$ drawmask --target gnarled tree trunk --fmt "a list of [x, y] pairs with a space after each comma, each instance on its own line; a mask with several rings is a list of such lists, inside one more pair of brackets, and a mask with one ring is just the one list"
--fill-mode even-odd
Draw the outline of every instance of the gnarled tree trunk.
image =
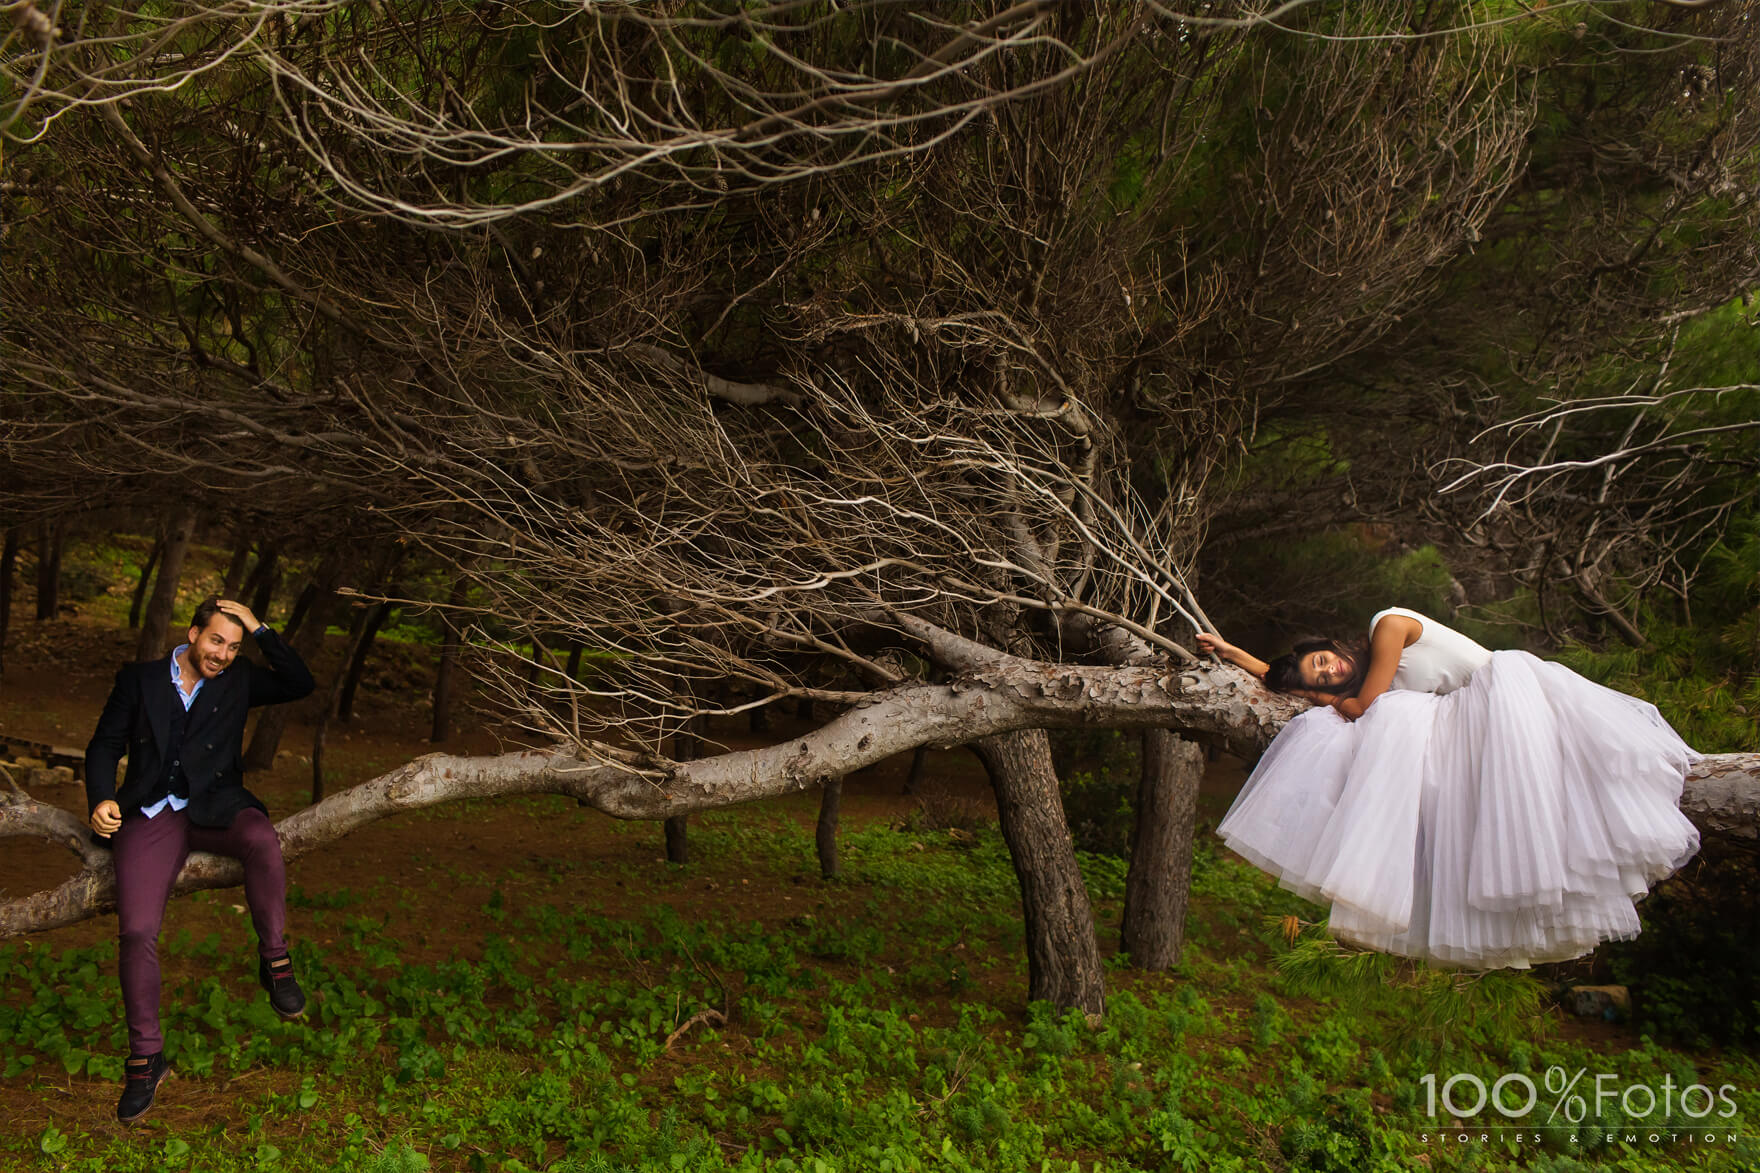
[[1142, 734], [1142, 761], [1121, 930], [1121, 949], [1137, 968], [1161, 971], [1177, 966], [1181, 958], [1189, 897], [1197, 794], [1204, 763], [1203, 748], [1166, 729], [1150, 729]]
[[165, 540], [153, 589], [141, 619], [141, 629], [135, 656], [137, 661], [152, 660], [164, 655], [169, 646], [167, 631], [173, 621], [177, 590], [183, 566], [193, 535], [196, 519], [194, 506], [184, 505], [179, 507], [167, 526]]
[[1061, 1008], [1079, 1008], [1093, 1016], [1105, 1013], [1104, 979], [1089, 897], [1082, 879], [1062, 807], [1058, 782], [1052, 767], [1050, 742], [1043, 728], [1003, 733], [979, 739], [974, 746], [988, 769], [997, 798], [1000, 826], [1019, 880], [1027, 944], [1030, 1000], [1043, 1000]]

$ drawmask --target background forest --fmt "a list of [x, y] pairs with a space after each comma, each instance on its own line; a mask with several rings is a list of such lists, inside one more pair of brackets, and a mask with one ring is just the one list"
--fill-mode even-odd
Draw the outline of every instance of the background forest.
[[[341, 789], [398, 776], [430, 807], [396, 848], [437, 872], [432, 888], [302, 880], [326, 1029], [294, 1035], [220, 982], [185, 989], [182, 1068], [200, 1081], [264, 1077], [241, 1144], [232, 1096], [139, 1142], [41, 1106], [112, 1078], [105, 876], [56, 803], [14, 791], [0, 832], [74, 847], [86, 886], [8, 874], [0, 963], [11, 1158], [49, 1168], [928, 1168], [1746, 1167], [1755, 1138], [1704, 1147], [1626, 1143], [1617, 1110], [1584, 1142], [1433, 1147], [1417, 1089], [1423, 1071], [1572, 1071], [1620, 1056], [1635, 1075], [1728, 1079], [1752, 1117], [1759, 1010], [1751, 834], [1714, 837], [1697, 865], [1646, 902], [1646, 933], [1576, 971], [1467, 980], [1330, 950], [1307, 907], [1214, 846], [1221, 754], [1248, 762], [1297, 706], [1192, 655], [1197, 629], [1266, 651], [1403, 604], [1650, 700], [1704, 753], [1760, 752], [1760, 8], [1751, 2], [1369, 3], [482, 3], [229, 0], [222, 4], [11, 3], [1, 51], [0, 687], [9, 736], [47, 741], [44, 666], [153, 657], [202, 591], [247, 598], [323, 669], [309, 708], [259, 719], [250, 751], [308, 859], [349, 861], [393, 810], [389, 783], [341, 815]], [[1643, 1040], [1558, 1023], [1549, 986], [1596, 976], [1636, 989]], [[438, 845], [511, 817], [542, 829], [480, 870]], [[190, 897], [204, 931], [171, 951], [218, 956], [227, 894]], [[801, 896], [729, 905], [719, 924], [684, 915], [707, 893], [746, 887]], [[373, 759], [340, 738], [379, 723], [392, 743]]]

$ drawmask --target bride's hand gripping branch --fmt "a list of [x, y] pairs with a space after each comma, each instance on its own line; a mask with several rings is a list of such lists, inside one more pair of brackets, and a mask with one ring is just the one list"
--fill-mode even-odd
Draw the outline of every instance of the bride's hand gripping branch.
[[1201, 652], [1216, 656], [1243, 669], [1262, 680], [1269, 667], [1266, 663], [1230, 643], [1218, 635], [1206, 632], [1200, 632], [1194, 637]]

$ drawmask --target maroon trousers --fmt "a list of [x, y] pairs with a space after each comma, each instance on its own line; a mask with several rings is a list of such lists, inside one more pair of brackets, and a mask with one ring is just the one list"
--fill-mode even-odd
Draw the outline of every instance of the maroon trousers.
[[132, 1055], [152, 1055], [164, 1049], [159, 1020], [161, 981], [157, 947], [167, 901], [175, 880], [191, 851], [205, 851], [239, 859], [244, 867], [246, 901], [256, 930], [260, 957], [274, 959], [285, 955], [285, 869], [278, 838], [267, 816], [253, 808], [241, 811], [225, 830], [192, 825], [186, 813], [166, 808], [151, 820], [136, 812], [125, 817], [113, 838], [119, 926], [119, 972]]

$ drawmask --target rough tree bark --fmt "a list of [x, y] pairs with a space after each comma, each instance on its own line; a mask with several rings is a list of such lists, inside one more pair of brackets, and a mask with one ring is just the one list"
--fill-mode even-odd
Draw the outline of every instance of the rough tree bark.
[[[926, 775], [928, 746], [919, 744], [913, 752], [902, 791], [906, 795], [917, 795]], [[939, 670], [934, 670], [929, 677], [930, 682], [939, 683], [945, 678]]]
[[1009, 849], [1020, 887], [1029, 965], [1029, 1000], [1043, 1000], [1059, 1007], [1078, 1007], [1091, 1016], [1103, 1016], [1105, 1000], [1104, 978], [1091, 908], [1063, 812], [1057, 777], [1052, 769], [1050, 741], [1042, 728], [986, 736], [974, 744], [990, 773], [997, 800], [1000, 828]]
[[1197, 796], [1204, 765], [1203, 748], [1164, 729], [1150, 729], [1143, 733], [1141, 776], [1132, 833], [1131, 852], [1121, 930], [1121, 949], [1136, 967], [1148, 970], [1166, 970], [1180, 964], [1189, 899]]
[[152, 660], [164, 655], [169, 646], [167, 631], [174, 619], [173, 612], [182, 569], [193, 535], [196, 519], [195, 508], [189, 504], [179, 507], [167, 525], [164, 546], [153, 588], [141, 620], [141, 629], [135, 656], [137, 661]]

